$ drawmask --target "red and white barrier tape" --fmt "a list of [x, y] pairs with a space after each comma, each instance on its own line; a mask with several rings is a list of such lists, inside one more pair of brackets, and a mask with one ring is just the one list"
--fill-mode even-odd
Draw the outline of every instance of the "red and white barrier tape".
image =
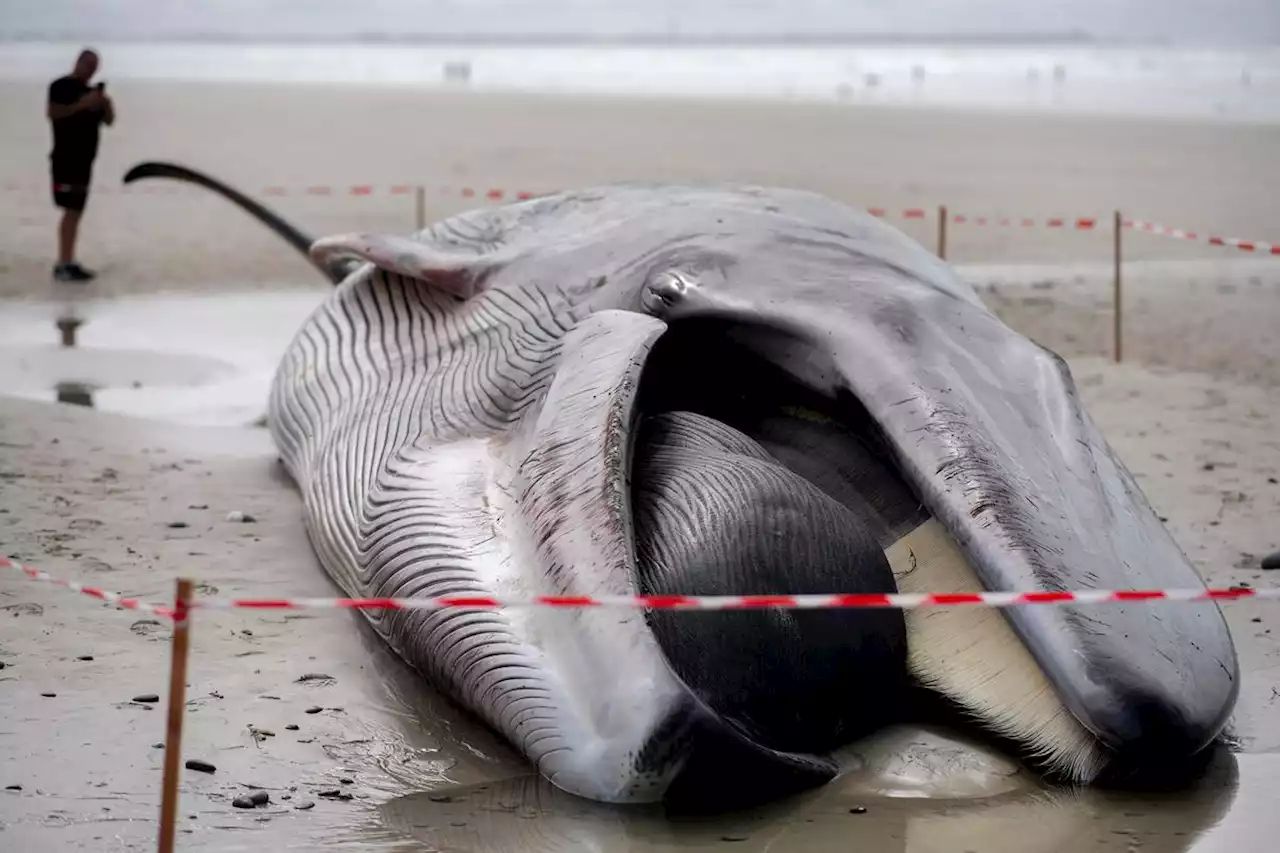
[[766, 608], [797, 609], [917, 609], [929, 607], [975, 606], [1000, 607], [1040, 604], [1094, 604], [1158, 600], [1177, 601], [1237, 600], [1243, 598], [1280, 599], [1280, 589], [1233, 588], [1212, 590], [1177, 589], [1153, 591], [1091, 590], [1068, 592], [1000, 592], [928, 594], [835, 594], [691, 596], [673, 595], [603, 596], [538, 596], [527, 598], [476, 596], [446, 596], [417, 599], [205, 599], [192, 604], [196, 609], [273, 609], [439, 610], [452, 608], [497, 609], [543, 606], [557, 608], [608, 607], [661, 610], [748, 610]]
[[[457, 197], [467, 199], [486, 199], [490, 201], [527, 200], [540, 194], [529, 191], [452, 185], [432, 186], [405, 184], [380, 185], [376, 184], [357, 184], [353, 185], [313, 185], [294, 187], [274, 185], [261, 188], [260, 195], [271, 197], [300, 196], [411, 196], [420, 187], [429, 197]], [[127, 185], [95, 184], [90, 188], [93, 194], [108, 193], [159, 195], [170, 195], [197, 192], [196, 188], [169, 184], [144, 183]], [[29, 192], [44, 191], [44, 186], [11, 183], [3, 185], [5, 192]]]
[[877, 207], [871, 207], [866, 209], [869, 214], [878, 218], [924, 219], [928, 217], [928, 211], [922, 208], [908, 208], [898, 212], [891, 211], [885, 208]]
[[[542, 194], [524, 190], [443, 185], [434, 187], [410, 184], [356, 184], [352, 185], [267, 186], [260, 190], [261, 195], [271, 197], [304, 196], [411, 196], [420, 187], [428, 197], [455, 197], [465, 199], [482, 199], [495, 202], [532, 199]], [[1044, 218], [978, 215], [953, 213], [948, 216], [950, 224], [990, 227], [1046, 228], [1064, 230], [1096, 230], [1099, 220], [1094, 217], [1048, 217]], [[1280, 256], [1280, 245], [1250, 240], [1203, 235], [1142, 220], [1123, 220], [1124, 228], [1186, 240], [1205, 242], [1211, 245], [1236, 248], [1243, 251]], [[93, 193], [111, 193], [167, 195], [190, 191], [194, 188], [150, 184], [117, 186], [108, 184], [93, 186]], [[883, 207], [868, 207], [866, 211], [874, 217], [908, 220], [923, 220], [938, 215], [936, 210], [917, 207], [893, 210]], [[2, 186], [5, 191], [35, 191], [37, 186], [9, 183]]]
[[1280, 255], [1280, 245], [1256, 241], [1212, 236], [1170, 227], [1143, 220], [1124, 220], [1123, 226], [1130, 229], [1178, 239], [1202, 242], [1206, 242], [1211, 245], [1231, 247], [1244, 251], [1261, 254]]
[[56, 578], [42, 571], [36, 570], [4, 557], [0, 557], [0, 566], [5, 566], [17, 570], [33, 580], [48, 583], [68, 589], [125, 609], [149, 613], [166, 618], [173, 618], [174, 612], [173, 607], [150, 604], [137, 599], [75, 582]]
[[[530, 191], [443, 185], [435, 186], [408, 184], [381, 185], [377, 184], [330, 185], [290, 186], [273, 185], [260, 188], [260, 194], [267, 197], [322, 196], [332, 197], [411, 196], [420, 186], [429, 197], [454, 197], [466, 199], [482, 199], [495, 202], [531, 199], [541, 194]], [[954, 224], [1035, 227], [1092, 229], [1097, 220], [1089, 218], [1051, 218], [1043, 219], [956, 215], [949, 217]], [[192, 192], [195, 188], [161, 184], [119, 185], [104, 184], [92, 186], [93, 193], [112, 193], [164, 195]], [[916, 207], [894, 210], [883, 207], [871, 207], [866, 210], [874, 217], [908, 220], [923, 220], [937, 215], [937, 210]], [[35, 191], [35, 186], [10, 183], [3, 187], [9, 191]]]
[[949, 217], [952, 224], [963, 225], [967, 224], [979, 226], [1012, 227], [1022, 227], [1026, 228], [1039, 227], [1054, 229], [1079, 230], [1094, 230], [1097, 224], [1097, 218], [1083, 217], [1070, 218], [1064, 217], [1050, 217], [1042, 219], [1023, 217], [1018, 218], [1001, 216], [972, 216], [964, 214], [954, 214]]
[[[398, 184], [386, 186], [369, 185], [335, 186], [318, 185], [301, 188], [291, 188], [280, 186], [265, 187], [262, 191], [263, 196], [278, 197], [302, 195], [313, 196], [363, 196], [384, 195], [403, 196], [412, 195], [417, 187], [413, 185]], [[438, 187], [421, 187], [426, 195], [436, 197], [454, 197], [473, 199], [481, 198], [497, 202], [509, 200], [526, 200], [534, 198], [537, 194], [523, 190], [514, 191], [497, 188], [482, 189], [465, 186], [461, 187], [442, 186]]]
[[[1243, 599], [1280, 600], [1280, 589], [1231, 588], [1219, 589], [1111, 590], [905, 594], [716, 595], [712, 596], [654, 595], [616, 596], [537, 596], [522, 598], [459, 595], [404, 599], [382, 598], [297, 598], [241, 599], [205, 598], [193, 601], [190, 609], [217, 610], [243, 609], [268, 610], [335, 609], [386, 610], [495, 609], [535, 607], [571, 608], [598, 607], [663, 610], [749, 610], [765, 608], [798, 609], [911, 609], [964, 606], [1002, 607], [1032, 605], [1094, 604], [1149, 601], [1231, 601]], [[150, 605], [103, 590], [57, 579], [0, 556], [0, 563], [37, 580], [48, 582], [133, 610], [141, 610], [172, 618], [173, 608]]]

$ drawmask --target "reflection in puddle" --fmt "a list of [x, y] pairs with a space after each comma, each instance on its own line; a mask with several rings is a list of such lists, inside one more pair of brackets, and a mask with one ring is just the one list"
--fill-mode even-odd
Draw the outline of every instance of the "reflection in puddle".
[[61, 345], [64, 347], [74, 347], [76, 344], [76, 333], [79, 327], [83, 324], [82, 320], [73, 316], [62, 316], [55, 321], [55, 325], [59, 332]]
[[[57, 402], [67, 404], [93, 408], [93, 388], [87, 383], [75, 380], [66, 380], [57, 382], [54, 389]], [[73, 349], [76, 345], [76, 333], [84, 321], [73, 315], [62, 315], [55, 320], [55, 326], [59, 333], [61, 347]]]
[[92, 387], [84, 383], [73, 381], [58, 382], [55, 388], [56, 402], [93, 408]]
[[989, 799], [1018, 790], [1026, 790], [1038, 786], [1036, 779], [1011, 758], [989, 749], [963, 735], [935, 726], [900, 725], [889, 727], [840, 751], [838, 757], [846, 772], [839, 781], [849, 793], [879, 798], [906, 798], [938, 801]]
[[979, 799], [921, 799], [868, 795], [875, 786], [856, 772], [817, 791], [745, 813], [706, 817], [676, 816], [658, 806], [613, 807], [578, 799], [553, 787], [541, 777], [525, 776], [489, 784], [455, 787], [399, 798], [381, 806], [386, 825], [436, 851], [472, 851], [476, 853], [548, 853], [552, 851], [723, 851], [729, 841], [734, 851], [788, 851], [865, 850], [880, 853], [960, 853], [977, 849], [989, 853], [1030, 853], [1104, 849], [1144, 849], [1184, 853], [1195, 849], [1197, 838], [1222, 820], [1235, 796], [1238, 773], [1236, 758], [1225, 749], [1216, 755], [1207, 773], [1192, 789], [1175, 794], [1138, 796], [1091, 789], [1046, 788], [1038, 785]]
[[296, 329], [325, 297], [324, 290], [267, 292], [223, 291], [205, 296], [150, 296], [98, 298], [90, 288], [58, 287], [48, 301], [0, 300], [0, 395], [93, 407], [97, 411], [189, 424], [242, 427], [260, 419], [280, 357]]

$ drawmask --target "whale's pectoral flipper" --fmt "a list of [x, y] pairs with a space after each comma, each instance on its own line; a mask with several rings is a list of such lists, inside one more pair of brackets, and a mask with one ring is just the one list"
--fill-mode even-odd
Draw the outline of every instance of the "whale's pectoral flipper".
[[327, 267], [352, 259], [368, 262], [382, 270], [421, 280], [461, 299], [471, 298], [486, 290], [489, 274], [501, 264], [497, 258], [449, 248], [441, 248], [420, 239], [378, 234], [348, 233], [318, 240], [310, 247], [309, 255], [318, 266]]

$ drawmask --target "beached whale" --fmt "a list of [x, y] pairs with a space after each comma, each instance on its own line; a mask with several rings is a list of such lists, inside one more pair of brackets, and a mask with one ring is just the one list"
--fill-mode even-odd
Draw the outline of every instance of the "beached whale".
[[[616, 186], [578, 190], [450, 217], [411, 237], [356, 233], [314, 240], [218, 182], [169, 164], [141, 164], [125, 180], [159, 176], [200, 182], [244, 206], [313, 259], [337, 285], [284, 352], [268, 403], [269, 428], [304, 501], [306, 526], [321, 564], [351, 596], [789, 593], [1203, 587], [1203, 583], [1081, 405], [1065, 362], [1002, 324], [943, 262], [876, 218], [813, 193], [756, 187]], [[1175, 765], [1203, 751], [1223, 729], [1239, 690], [1235, 649], [1217, 605], [1137, 603], [1009, 609], [645, 612], [607, 608], [369, 612], [372, 625], [404, 659], [505, 737], [555, 786], [600, 802], [738, 803], [784, 795], [834, 778], [839, 747], [905, 715], [919, 685], [941, 695], [1056, 777], [1086, 783], [1115, 768]]]

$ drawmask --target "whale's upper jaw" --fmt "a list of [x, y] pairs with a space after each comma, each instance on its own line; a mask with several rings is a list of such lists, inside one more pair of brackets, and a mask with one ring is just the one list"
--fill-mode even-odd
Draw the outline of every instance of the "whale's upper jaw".
[[[984, 307], [922, 277], [899, 277], [892, 289], [843, 284], [827, 264], [789, 257], [783, 266], [757, 257], [754, 265], [738, 264], [724, 279], [701, 285], [696, 274], [684, 276], [678, 297], [662, 304], [658, 313], [671, 324], [710, 319], [805, 387], [832, 401], [852, 396], [864, 411], [901, 477], [960, 547], [986, 590], [1203, 588], [1204, 583], [1083, 408], [1065, 361], [1009, 329]], [[1099, 606], [1042, 606], [1006, 609], [1003, 613], [1073, 715], [1121, 760], [1138, 762], [1198, 753], [1222, 731], [1238, 694], [1238, 663], [1224, 618], [1215, 604], [1154, 605], [1142, 602]], [[884, 277], [885, 269], [870, 269], [870, 278]], [[785, 279], [787, 296], [775, 296]]]

